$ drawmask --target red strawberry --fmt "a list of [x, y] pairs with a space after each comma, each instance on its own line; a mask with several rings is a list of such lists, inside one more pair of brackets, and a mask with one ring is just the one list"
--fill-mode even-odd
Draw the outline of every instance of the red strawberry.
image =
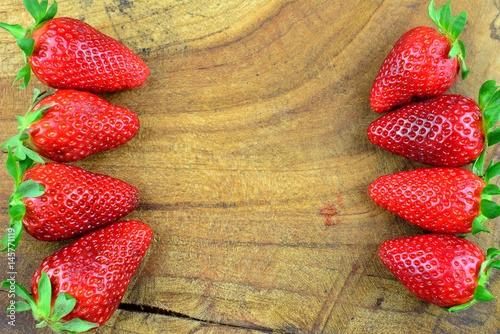
[[461, 67], [462, 71], [462, 78], [465, 79], [468, 73], [464, 60], [466, 55], [464, 43], [456, 39], [466, 25], [466, 13], [464, 12], [455, 17], [451, 16], [450, 2], [436, 10], [432, 0], [429, 9], [429, 16], [440, 29], [440, 33], [431, 27], [416, 27], [404, 34], [398, 41], [385, 59], [371, 90], [370, 101], [372, 109], [377, 112], [384, 112], [419, 99], [424, 99], [440, 95], [450, 88], [456, 81]]
[[384, 149], [414, 161], [432, 165], [455, 167], [463, 166], [475, 160], [485, 148], [485, 136], [481, 111], [475, 101], [469, 98], [458, 95], [443, 95], [431, 99], [406, 105], [392, 112], [381, 117], [370, 124], [367, 132], [369, 140], [374, 144]]
[[500, 142], [500, 129], [492, 130], [500, 118], [500, 91], [495, 81], [491, 80], [484, 83], [481, 87], [479, 93], [478, 103], [471, 99], [460, 95], [443, 95], [424, 101], [409, 104], [381, 117], [370, 124], [367, 133], [369, 140], [374, 144], [391, 152], [415, 161], [427, 164], [451, 167], [458, 167], [463, 166], [475, 160], [484, 152], [486, 147]]
[[34, 317], [39, 323], [37, 327], [48, 326], [59, 332], [82, 332], [102, 325], [109, 319], [118, 307], [129, 284], [149, 246], [152, 239], [152, 232], [149, 227], [139, 221], [125, 221], [112, 224], [88, 234], [43, 260], [33, 276], [31, 286], [32, 296], [22, 287], [11, 281], [3, 281], [2, 286], [24, 298], [27, 302], [16, 302], [16, 311], [32, 310]]
[[426, 235], [407, 237], [385, 241], [379, 248], [379, 257], [385, 265], [408, 290], [422, 300], [446, 308], [451, 313], [468, 307], [478, 300], [483, 301], [490, 300], [494, 298], [484, 287], [487, 281], [491, 267], [499, 268], [499, 261], [493, 262], [493, 258], [500, 254], [500, 250], [488, 249], [488, 257], [483, 253], [481, 249], [471, 242], [463, 238], [445, 234], [430, 234]]
[[44, 187], [45, 193], [38, 197], [27, 197], [22, 200], [26, 207], [26, 212], [22, 221], [27, 231], [38, 240], [53, 241], [68, 239], [82, 234], [113, 222], [134, 210], [139, 205], [139, 196], [136, 188], [120, 180], [104, 175], [92, 173], [75, 166], [56, 163], [49, 163], [45, 164], [39, 164], [27, 170], [22, 181], [32, 180]]
[[25, 88], [30, 79], [31, 68], [41, 82], [53, 88], [72, 88], [95, 92], [113, 91], [141, 86], [149, 75], [149, 68], [142, 60], [129, 49], [114, 39], [105, 35], [82, 21], [70, 18], [54, 18], [57, 11], [57, 5], [55, 1], [47, 11], [47, 1], [27, 0], [27, 8], [35, 20], [34, 25], [28, 29], [15, 25], [1, 24], [0, 26], [12, 33], [17, 40], [27, 60], [26, 66], [19, 72], [16, 81], [23, 78], [21, 88]]
[[[35, 107], [25, 117], [18, 117], [20, 134], [2, 146], [7, 147], [16, 147], [26, 151], [26, 147], [21, 147], [23, 140], [28, 139], [27, 144], [36, 152], [46, 158], [60, 162], [70, 162], [83, 159], [95, 153], [113, 148], [122, 145], [134, 137], [139, 128], [139, 120], [137, 116], [127, 109], [112, 105], [103, 99], [91, 93], [72, 90], [57, 90], [54, 95], [44, 96], [35, 94]], [[47, 108], [39, 109], [43, 106]]]
[[396, 214], [409, 222], [426, 230], [434, 232], [454, 234], [461, 233], [469, 233], [473, 231], [473, 223], [476, 219], [474, 227], [474, 233], [484, 229], [481, 225], [487, 218], [481, 214], [480, 207], [482, 192], [486, 185], [484, 180], [473, 173], [463, 169], [455, 168], [422, 168], [411, 171], [405, 171], [390, 175], [381, 176], [369, 186], [369, 195], [377, 204]]

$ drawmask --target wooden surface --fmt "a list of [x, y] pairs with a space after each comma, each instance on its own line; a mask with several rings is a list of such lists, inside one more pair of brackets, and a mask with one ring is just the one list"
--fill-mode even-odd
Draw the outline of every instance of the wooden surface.
[[[152, 73], [146, 84], [138, 89], [101, 95], [113, 103], [130, 109], [139, 115], [142, 127], [137, 137], [126, 145], [76, 163], [83, 168], [122, 179], [138, 187], [142, 197], [140, 208], [127, 217], [148, 223], [156, 233], [149, 257], [129, 288], [117, 313], [96, 333], [499, 333], [499, 301], [478, 304], [453, 316], [412, 296], [377, 259], [378, 246], [386, 239], [424, 233], [373, 203], [367, 195], [367, 186], [379, 176], [422, 166], [374, 147], [366, 138], [366, 127], [379, 116], [369, 108], [369, 90], [383, 60], [401, 34], [418, 25], [433, 25], [427, 15], [427, 1], [245, 0], [59, 0], [59, 15], [81, 19], [128, 46], [148, 63]], [[468, 49], [469, 79], [457, 83], [449, 92], [476, 97], [481, 83], [489, 79], [500, 80], [500, 1], [454, 0], [452, 12], [468, 11], [469, 22], [461, 37]], [[23, 61], [11, 35], [0, 31], [0, 142], [15, 134], [15, 115], [25, 113], [34, 87], [44, 88], [35, 78], [25, 92], [10, 86]], [[68, 243], [40, 243], [25, 233], [17, 253], [17, 282], [27, 285], [41, 260]], [[20, 0], [3, 0], [0, 9], [1, 22], [32, 24]], [[30, 313], [17, 313], [16, 327], [8, 326], [6, 318], [0, 315], [0, 333], [35, 333]], [[7, 204], [13, 183], [4, 169], [0, 169], [0, 218], [3, 228], [8, 225]], [[493, 234], [469, 237], [483, 249], [498, 245], [499, 230], [495, 221], [487, 223]], [[500, 296], [500, 275], [494, 273], [489, 286], [492, 293]], [[0, 277], [4, 278], [8, 269], [4, 255], [0, 260]], [[8, 301], [6, 291], [0, 292], [0, 307], [3, 311]], [[498, 156], [500, 149], [491, 148], [487, 157]]]

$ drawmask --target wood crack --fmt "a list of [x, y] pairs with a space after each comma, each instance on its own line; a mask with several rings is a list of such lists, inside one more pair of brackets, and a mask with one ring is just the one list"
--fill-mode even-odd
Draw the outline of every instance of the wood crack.
[[212, 325], [224, 326], [232, 328], [257, 331], [263, 333], [274, 333], [287, 334], [287, 332], [266, 327], [262, 326], [254, 325], [240, 325], [209, 320], [194, 317], [178, 312], [157, 307], [145, 305], [140, 305], [128, 303], [121, 303], [118, 308], [118, 309], [130, 312], [144, 313], [161, 315], [184, 319]]

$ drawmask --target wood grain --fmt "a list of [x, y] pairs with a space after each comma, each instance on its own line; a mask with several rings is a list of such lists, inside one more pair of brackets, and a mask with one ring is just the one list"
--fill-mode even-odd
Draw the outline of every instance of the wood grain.
[[[433, 25], [427, 15], [427, 1], [221, 0], [60, 0], [58, 15], [79, 18], [127, 45], [147, 62], [152, 72], [146, 84], [137, 89], [101, 95], [113, 103], [137, 112], [142, 125], [138, 136], [123, 147], [93, 156], [75, 164], [91, 171], [117, 177], [138, 187], [142, 198], [141, 207], [126, 218], [142, 220], [153, 228], [155, 236], [150, 255], [124, 297], [121, 307], [99, 333], [498, 333], [500, 303], [496, 302], [480, 303], [463, 312], [451, 315], [410, 295], [377, 258], [378, 247], [385, 239], [424, 233], [374, 204], [367, 195], [368, 185], [381, 175], [422, 166], [374, 147], [366, 138], [366, 127], [380, 115], [371, 111], [368, 98], [371, 85], [386, 55], [401, 34], [418, 25]], [[469, 22], [461, 37], [468, 49], [469, 79], [459, 82], [449, 91], [476, 97], [481, 83], [489, 79], [500, 80], [500, 59], [494, 52], [500, 45], [500, 1], [457, 0], [452, 3], [453, 12], [468, 11]], [[15, 115], [25, 113], [34, 87], [44, 88], [35, 78], [25, 92], [10, 86], [23, 61], [12, 37], [0, 31], [0, 142], [15, 134]], [[27, 285], [41, 260], [68, 243], [41, 243], [24, 233], [17, 254], [17, 282]], [[20, 0], [4, 0], [0, 9], [0, 21], [27, 25], [31, 22]], [[0, 168], [0, 219], [7, 225], [7, 205], [12, 183], [5, 170]], [[0, 317], [1, 333], [31, 333], [35, 330], [28, 314], [20, 314], [15, 328]], [[498, 245], [499, 232], [495, 220], [487, 226], [494, 233], [469, 238], [483, 249]], [[500, 296], [500, 278], [494, 273], [489, 286], [492, 293]], [[7, 274], [7, 260], [0, 259], [0, 278]], [[2, 291], [0, 309], [8, 304], [6, 293]], [[491, 148], [488, 158], [499, 156], [499, 148]]]

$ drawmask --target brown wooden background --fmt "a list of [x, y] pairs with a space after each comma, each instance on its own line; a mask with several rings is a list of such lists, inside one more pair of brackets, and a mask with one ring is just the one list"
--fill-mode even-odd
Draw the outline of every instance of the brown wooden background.
[[[367, 186], [379, 176], [421, 166], [372, 146], [366, 138], [366, 127], [379, 116], [369, 108], [369, 90], [383, 60], [401, 34], [417, 25], [433, 25], [427, 14], [428, 1], [241, 0], [59, 0], [59, 16], [77, 17], [126, 44], [149, 64], [152, 73], [145, 86], [132, 90], [101, 95], [113, 103], [137, 112], [143, 125], [137, 137], [125, 146], [76, 163], [83, 168], [122, 179], [138, 187], [142, 196], [142, 205], [127, 218], [145, 221], [156, 233], [148, 259], [127, 292], [117, 313], [96, 333], [499, 333], [499, 301], [482, 303], [453, 316], [412, 296], [377, 259], [378, 245], [386, 239], [419, 234], [423, 232], [375, 205], [367, 195]], [[462, 38], [468, 49], [468, 64], [472, 69], [468, 80], [459, 82], [449, 91], [475, 97], [481, 84], [488, 79], [500, 80], [500, 1], [454, 0], [452, 12], [468, 11], [469, 21]], [[35, 78], [25, 92], [10, 86], [23, 61], [12, 36], [0, 30], [0, 142], [15, 134], [15, 115], [26, 112], [34, 87], [44, 88]], [[27, 285], [41, 260], [68, 243], [40, 243], [25, 233], [17, 253], [17, 282]], [[0, 6], [0, 21], [28, 25], [32, 22], [21, 0], [3, 0]], [[0, 333], [36, 333], [30, 313], [17, 313], [16, 328], [7, 325], [7, 318], [0, 314]], [[8, 221], [7, 208], [12, 182], [5, 170], [0, 168], [0, 219], [4, 230]], [[498, 245], [499, 229], [490, 221], [491, 235], [480, 235], [469, 238], [484, 249]], [[491, 278], [490, 291], [500, 296], [500, 274]], [[0, 278], [5, 279], [7, 259], [0, 256]], [[3, 311], [8, 302], [6, 291], [1, 291], [0, 307]], [[335, 208], [340, 213], [330, 218], [331, 227], [324, 227]], [[498, 155], [500, 149], [491, 148], [489, 158]], [[6, 154], [0, 155], [2, 165]]]

